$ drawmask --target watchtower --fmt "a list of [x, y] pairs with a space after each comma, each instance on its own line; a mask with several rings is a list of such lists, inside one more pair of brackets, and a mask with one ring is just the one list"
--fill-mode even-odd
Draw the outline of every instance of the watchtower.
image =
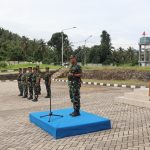
[[144, 37], [141, 37], [139, 43], [139, 61], [138, 61], [140, 66], [150, 66], [150, 37], [145, 37], [145, 34]]

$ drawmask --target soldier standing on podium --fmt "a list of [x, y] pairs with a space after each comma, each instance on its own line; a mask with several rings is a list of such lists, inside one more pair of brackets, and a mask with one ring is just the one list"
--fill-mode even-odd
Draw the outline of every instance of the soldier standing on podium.
[[68, 80], [69, 92], [71, 101], [73, 104], [74, 111], [70, 114], [73, 117], [79, 116], [80, 114], [80, 93], [81, 81], [82, 71], [81, 66], [77, 64], [77, 61], [76, 56], [72, 55], [71, 54], [70, 59], [71, 67], [70, 67], [68, 75]]

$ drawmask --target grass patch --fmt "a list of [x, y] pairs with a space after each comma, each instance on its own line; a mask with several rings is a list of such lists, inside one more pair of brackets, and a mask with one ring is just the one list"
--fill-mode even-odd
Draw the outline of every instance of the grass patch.
[[150, 67], [146, 67], [134, 66], [119, 66], [121, 67], [113, 66], [83, 66], [82, 68], [85, 70], [115, 70], [113, 69], [120, 70], [118, 69], [122, 70], [120, 69], [125, 70], [133, 70], [146, 71], [150, 71]]
[[105, 83], [115, 84], [128, 85], [138, 85], [143, 86], [141, 85], [146, 86], [148, 85], [148, 82], [136, 80], [103, 80], [89, 79], [83, 79], [83, 81], [90, 82]]
[[[29, 63], [25, 64], [19, 64], [13, 65], [9, 65], [4, 68], [0, 68], [0, 70], [11, 70], [15, 69], [22, 68], [35, 67], [36, 65], [37, 64], [32, 64]], [[57, 66], [45, 64], [38, 65], [40, 66], [40, 69], [45, 69], [45, 67], [49, 67], [51, 69], [59, 69], [60, 67], [61, 66]]]
[[[146, 67], [132, 66], [118, 66], [120, 67], [116, 66], [82, 66], [83, 70], [133, 70], [146, 71], [150, 71], [150, 67]], [[0, 67], [0, 70], [10, 70], [21, 68], [34, 67], [37, 65], [35, 64], [28, 63], [26, 64], [21, 64], [9, 65], [5, 67]], [[51, 69], [59, 69], [60, 67], [61, 66], [57, 66], [45, 64], [40, 64], [42, 65], [39, 65], [41, 69], [45, 69], [43, 68], [48, 67]]]

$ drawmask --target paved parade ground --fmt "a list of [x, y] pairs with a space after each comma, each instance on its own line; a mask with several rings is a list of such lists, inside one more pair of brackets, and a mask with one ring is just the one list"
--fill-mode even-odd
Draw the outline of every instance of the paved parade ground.
[[[123, 88], [105, 87], [90, 85], [86, 85], [82, 86], [81, 91], [81, 106], [82, 110], [102, 116], [110, 119], [112, 123], [112, 129], [110, 130], [93, 133], [56, 140], [51, 136], [45, 132], [29, 122], [28, 116], [30, 112], [48, 110], [49, 106], [49, 99], [45, 99], [44, 97], [46, 94], [44, 84], [42, 84], [42, 94], [39, 98], [39, 102], [34, 102], [18, 97], [17, 81], [11, 81], [1, 82], [0, 80], [0, 150], [66, 150], [117, 150], [124, 149], [145, 150], [149, 150], [150, 144], [150, 109], [123, 104], [114, 102], [115, 97], [123, 95], [125, 91], [126, 92], [131, 91], [131, 89]], [[70, 103], [67, 85], [66, 83], [56, 82], [52, 82], [52, 97], [53, 109], [59, 109], [71, 107], [71, 103]]]

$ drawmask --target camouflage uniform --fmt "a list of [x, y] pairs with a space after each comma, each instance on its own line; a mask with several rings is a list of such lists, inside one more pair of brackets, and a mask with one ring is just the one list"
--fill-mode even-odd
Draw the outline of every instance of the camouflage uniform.
[[22, 74], [21, 80], [23, 88], [23, 97], [26, 98], [28, 97], [28, 91], [27, 78], [27, 73], [23, 73], [23, 76]]
[[[71, 101], [73, 104], [74, 111], [79, 112], [80, 110], [80, 93], [81, 81], [81, 77], [69, 76], [68, 77], [68, 82], [70, 97]], [[69, 73], [76, 74], [81, 74], [82, 72], [81, 66], [80, 66], [76, 64], [74, 66], [73, 64], [70, 68]]]
[[23, 96], [23, 84], [22, 86], [21, 78], [23, 74], [21, 73], [19, 73], [17, 78], [18, 84], [18, 88], [20, 93], [19, 96]]
[[29, 94], [29, 99], [32, 99], [33, 97], [33, 92], [32, 79], [33, 73], [31, 72], [30, 71], [27, 75], [28, 86]]
[[33, 73], [32, 77], [32, 81], [34, 96], [34, 100], [32, 101], [38, 101], [38, 97], [40, 89], [39, 87], [41, 86], [39, 86], [40, 82], [40, 74], [38, 73]]
[[46, 98], [49, 98], [51, 94], [50, 85], [51, 76], [50, 72], [46, 72], [44, 75], [45, 84], [46, 88], [47, 94]]
[[[41, 85], [39, 83], [38, 87], [39, 91], [39, 95], [41, 95]], [[39, 74], [41, 74], [40, 68], [38, 64], [36, 67], [38, 71]]]

